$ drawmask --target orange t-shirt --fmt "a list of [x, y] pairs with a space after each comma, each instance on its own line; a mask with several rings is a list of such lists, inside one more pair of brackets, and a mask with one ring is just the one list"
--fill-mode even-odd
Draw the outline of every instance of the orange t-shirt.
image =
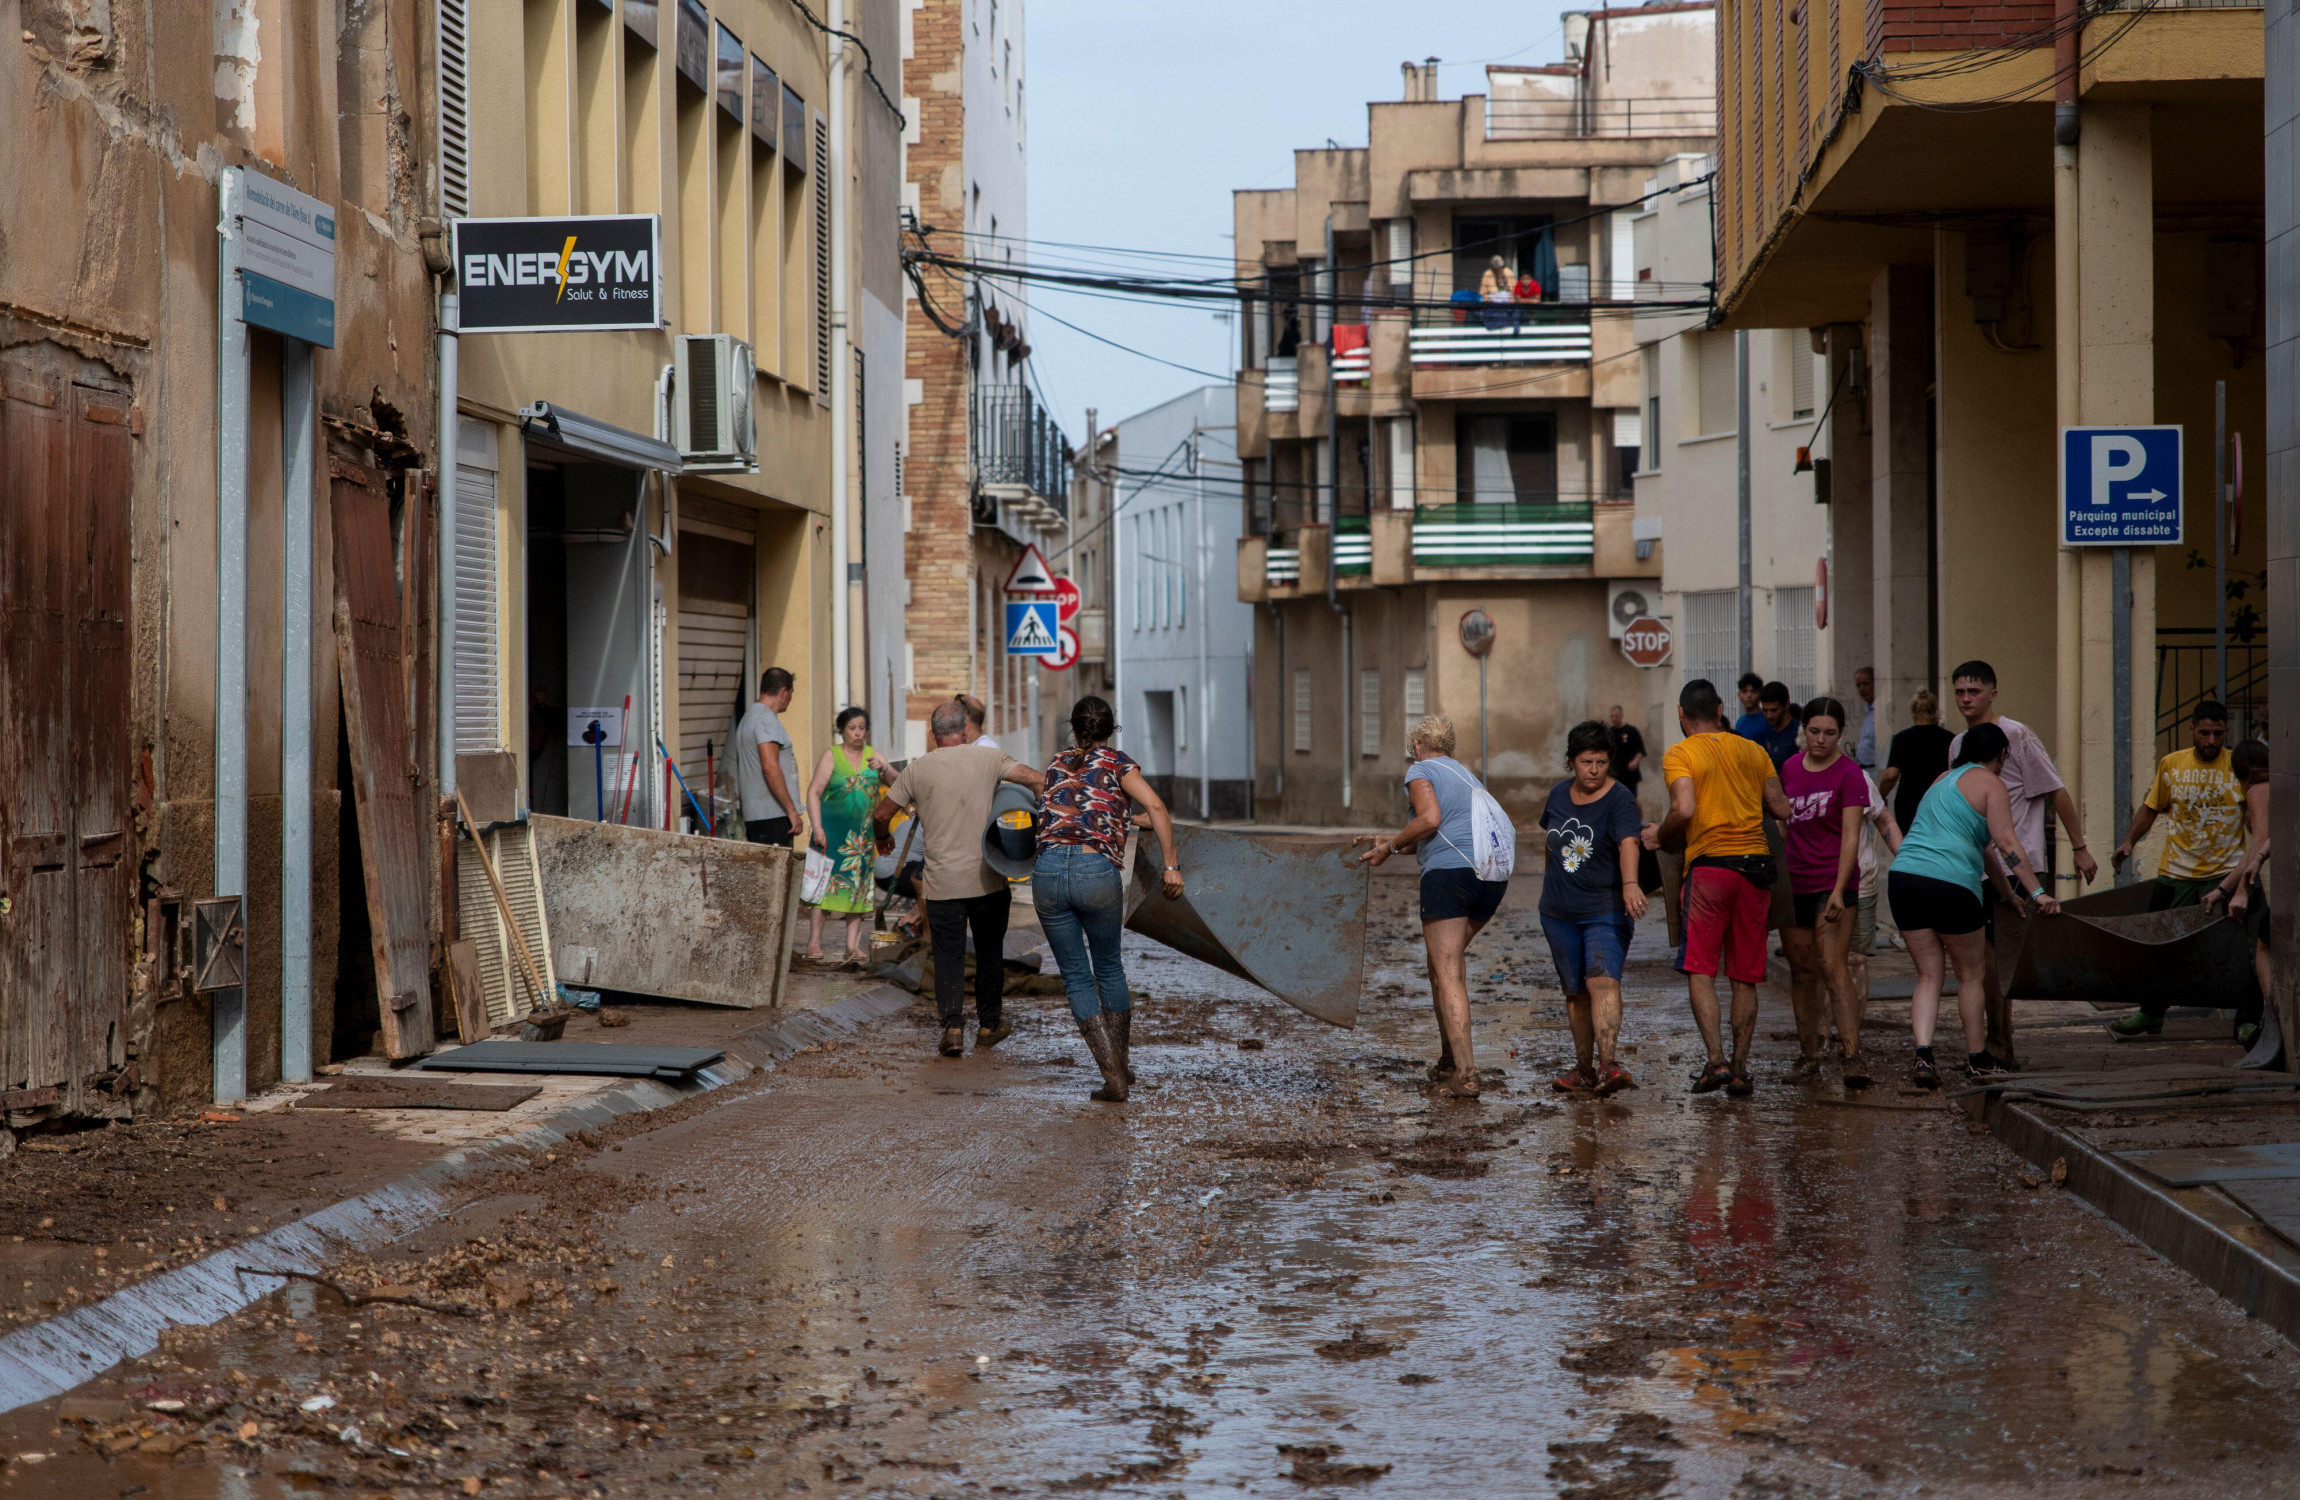
[[1769, 851], [1762, 824], [1764, 784], [1778, 775], [1768, 755], [1756, 742], [1727, 730], [1694, 735], [1671, 747], [1662, 758], [1666, 785], [1691, 777], [1695, 792], [1695, 813], [1687, 828], [1684, 854], [1687, 861], [1706, 856], [1766, 855]]

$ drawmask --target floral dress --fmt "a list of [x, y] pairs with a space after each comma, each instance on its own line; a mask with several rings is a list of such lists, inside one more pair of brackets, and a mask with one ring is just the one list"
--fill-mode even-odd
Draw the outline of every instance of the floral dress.
[[832, 774], [822, 796], [824, 846], [833, 865], [832, 878], [819, 906], [825, 911], [866, 914], [874, 910], [874, 836], [870, 817], [881, 781], [871, 764], [877, 752], [866, 745], [859, 767], [848, 759], [842, 745], [832, 747]]

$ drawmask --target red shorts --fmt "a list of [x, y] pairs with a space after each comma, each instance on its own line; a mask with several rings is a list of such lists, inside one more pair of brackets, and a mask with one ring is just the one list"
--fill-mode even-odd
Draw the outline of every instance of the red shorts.
[[1722, 972], [1729, 981], [1753, 984], [1764, 982], [1767, 970], [1766, 941], [1771, 892], [1729, 869], [1699, 865], [1687, 870], [1683, 897], [1685, 946], [1683, 965], [1684, 972], [1714, 976]]

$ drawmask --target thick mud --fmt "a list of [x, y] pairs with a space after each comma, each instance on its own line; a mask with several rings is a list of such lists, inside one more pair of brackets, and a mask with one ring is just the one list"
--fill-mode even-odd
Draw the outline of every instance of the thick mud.
[[1571, 1046], [1527, 881], [1472, 951], [1483, 1100], [1433, 1103], [1419, 1092], [1433, 1045], [1407, 878], [1379, 878], [1374, 982], [1359, 1030], [1340, 1033], [1163, 949], [1130, 948], [1140, 1086], [1126, 1107], [1090, 1104], [1091, 1073], [1059, 1000], [1012, 1000], [1018, 1034], [997, 1051], [939, 1060], [931, 1012], [913, 1009], [837, 1049], [803, 1054], [732, 1098], [560, 1149], [391, 1258], [277, 1294], [217, 1329], [187, 1331], [153, 1359], [0, 1424], [4, 1495], [1021, 1495], [1804, 1496], [2290, 1493], [2300, 1356], [2017, 1163], [1936, 1096], [1904, 1090], [1906, 1035], [1872, 1040], [1880, 1085], [1853, 1099], [1831, 1079], [1787, 1086], [1786, 1000], [1768, 990], [1755, 1099], [1685, 1093], [1698, 1047], [1656, 925], [1639, 931], [1623, 1057], [1643, 1086], [1604, 1103], [1551, 1095]]

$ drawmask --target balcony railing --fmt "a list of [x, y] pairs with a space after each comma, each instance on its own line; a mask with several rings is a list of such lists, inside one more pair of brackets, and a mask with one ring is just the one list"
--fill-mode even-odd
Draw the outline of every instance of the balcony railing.
[[1067, 516], [1072, 463], [1071, 450], [1059, 426], [1029, 388], [1020, 386], [979, 386], [970, 397], [974, 475], [977, 489], [1004, 499], [1028, 501], [1051, 512], [1057, 519]]
[[1299, 377], [1297, 360], [1294, 356], [1273, 357], [1267, 361], [1265, 383], [1265, 410], [1275, 413], [1297, 412], [1299, 408]]
[[1555, 313], [1544, 314], [1541, 304], [1462, 303], [1444, 310], [1426, 309], [1416, 313], [1416, 326], [1409, 331], [1410, 364], [1418, 368], [1459, 365], [1587, 362], [1592, 356], [1592, 327], [1584, 309], [1575, 309], [1577, 321], [1554, 321]]
[[1293, 585], [1298, 583], [1300, 578], [1300, 551], [1298, 547], [1281, 548], [1273, 546], [1265, 550], [1265, 581], [1271, 585]]
[[[1352, 325], [1336, 325], [1336, 346], [1331, 355], [1331, 378], [1336, 385], [1347, 383], [1362, 383], [1371, 379], [1372, 353], [1365, 323]], [[1347, 347], [1340, 347], [1343, 327], [1353, 329], [1357, 342]]]
[[1559, 566], [1589, 565], [1594, 555], [1593, 507], [1586, 503], [1537, 504], [1475, 503], [1418, 507], [1413, 531], [1413, 555], [1416, 568]]
[[1486, 109], [1486, 139], [1491, 140], [1579, 138], [1640, 138], [1714, 135], [1716, 128], [1716, 101], [1712, 96], [1600, 99], [1488, 99]]
[[1372, 572], [1373, 548], [1370, 519], [1363, 515], [1337, 517], [1333, 523], [1332, 548], [1332, 564], [1336, 576], [1365, 576]]
[[[2189, 745], [2189, 720], [2198, 702], [2218, 696], [2217, 657], [2210, 627], [2160, 627], [2157, 633], [2157, 753], [2167, 754]], [[2238, 640], [2239, 629], [2232, 629], [2227, 649], [2227, 700], [2230, 742], [2265, 735], [2268, 704], [2268, 668], [2266, 647], [2260, 640]]]

